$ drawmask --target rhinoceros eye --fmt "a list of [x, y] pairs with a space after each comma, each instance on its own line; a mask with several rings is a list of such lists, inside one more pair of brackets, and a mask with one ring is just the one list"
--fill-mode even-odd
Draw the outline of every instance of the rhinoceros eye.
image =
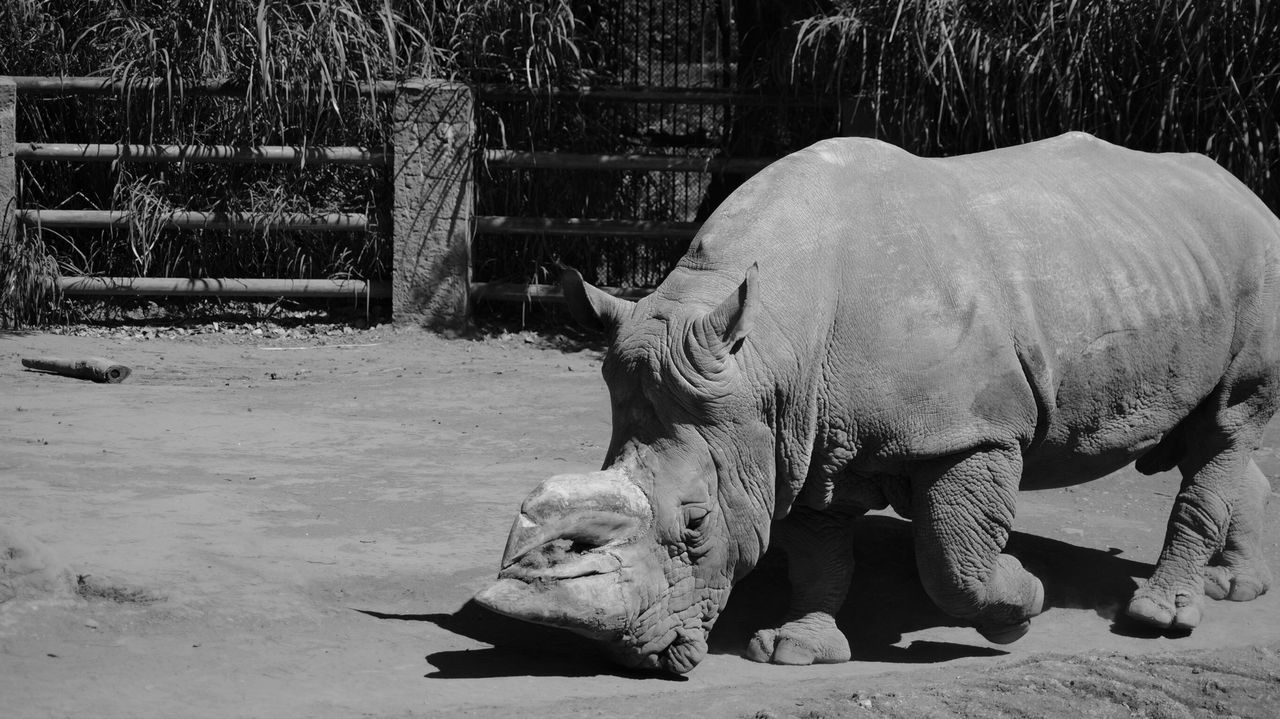
[[687, 505], [684, 509], [685, 523], [688, 532], [695, 535], [701, 532], [702, 528], [709, 513], [709, 511], [706, 507], [698, 505]]

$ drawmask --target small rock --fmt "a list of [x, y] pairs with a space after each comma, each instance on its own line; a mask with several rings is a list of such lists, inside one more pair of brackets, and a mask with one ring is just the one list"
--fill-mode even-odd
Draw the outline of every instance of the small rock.
[[100, 625], [97, 621], [91, 618], [89, 618], [84, 620], [83, 624], [87, 627], [93, 629], [98, 629]]

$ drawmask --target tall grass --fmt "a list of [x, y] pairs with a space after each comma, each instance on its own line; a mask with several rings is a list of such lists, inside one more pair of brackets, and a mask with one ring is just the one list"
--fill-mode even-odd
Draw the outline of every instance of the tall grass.
[[53, 279], [57, 274], [56, 261], [46, 250], [39, 236], [20, 227], [0, 226], [0, 237], [11, 237], [9, 242], [0, 242], [0, 328], [16, 328], [39, 323], [51, 316], [55, 309], [58, 293]]
[[1108, 0], [990, 0], [839, 0], [831, 12], [800, 21], [793, 26], [792, 65], [795, 76], [855, 96], [851, 113], [875, 133], [922, 154], [954, 154], [1025, 142], [1073, 130], [1084, 130], [1131, 148], [1158, 151], [1198, 151], [1210, 155], [1257, 191], [1273, 208], [1280, 207], [1280, 4], [1261, 0], [1135, 0], [1127, 3]]

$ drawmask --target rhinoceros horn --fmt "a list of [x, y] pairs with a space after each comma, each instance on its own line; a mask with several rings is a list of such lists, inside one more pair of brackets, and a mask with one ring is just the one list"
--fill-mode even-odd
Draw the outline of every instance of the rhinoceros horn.
[[625, 630], [633, 614], [634, 597], [629, 596], [628, 584], [647, 571], [627, 550], [652, 526], [652, 509], [644, 493], [619, 470], [613, 469], [582, 475], [560, 475], [544, 481], [525, 501], [507, 540], [498, 581], [478, 594], [475, 601], [495, 612], [523, 620], [566, 628], [595, 639], [610, 640]]

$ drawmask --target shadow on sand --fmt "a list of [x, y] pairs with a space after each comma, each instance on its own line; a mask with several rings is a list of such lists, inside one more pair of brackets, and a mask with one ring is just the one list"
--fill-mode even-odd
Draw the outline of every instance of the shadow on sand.
[[[937, 663], [964, 657], [1005, 655], [974, 632], [972, 644], [915, 640], [906, 647], [897, 646], [906, 634], [934, 627], [964, 625], [937, 609], [926, 594], [917, 575], [910, 523], [893, 517], [873, 516], [860, 520], [854, 536], [857, 568], [848, 599], [836, 620], [851, 642], [854, 660], [907, 663]], [[501, 617], [469, 602], [452, 614], [390, 615], [366, 611], [371, 616], [388, 619], [430, 622], [450, 632], [493, 645], [490, 649], [438, 652], [425, 657], [436, 670], [426, 675], [435, 678], [472, 678], [510, 676], [672, 676], [629, 672], [609, 662], [595, 644], [572, 633]], [[1152, 565], [1119, 557], [1117, 549], [1109, 552], [1086, 548], [1051, 539], [1014, 532], [1007, 548], [1045, 583], [1047, 608], [1084, 608], [1113, 621], [1113, 632], [1142, 636], [1144, 630], [1116, 618], [1137, 584], [1134, 578], [1146, 578]], [[710, 651], [715, 654], [742, 654], [755, 630], [780, 623], [785, 612], [787, 579], [785, 555], [770, 551], [752, 573], [737, 585], [711, 636]]]
[[[850, 641], [854, 660], [907, 663], [933, 663], [971, 656], [999, 656], [1007, 653], [972, 633], [972, 644], [914, 641], [906, 647], [897, 646], [906, 634], [934, 627], [967, 625], [939, 610], [926, 594], [917, 573], [911, 523], [895, 517], [877, 515], [861, 518], [854, 533], [856, 570], [846, 603], [835, 618]], [[1122, 619], [1122, 608], [1138, 585], [1135, 579], [1149, 576], [1153, 566], [1118, 556], [1118, 550], [1103, 551], [1014, 531], [1005, 550], [1016, 557], [1046, 585], [1046, 612], [1056, 608], [1088, 609], [1113, 622], [1114, 632], [1141, 631]], [[783, 554], [770, 552], [752, 574], [738, 584], [712, 635], [712, 652], [741, 654], [757, 628], [780, 624], [785, 613], [786, 592], [770, 591], [770, 587], [787, 586], [786, 560]]]
[[494, 646], [485, 649], [435, 652], [425, 658], [434, 670], [427, 674], [427, 678], [489, 678], [519, 676], [546, 676], [579, 677], [593, 676], [650, 677], [669, 679], [684, 679], [664, 674], [633, 672], [611, 662], [596, 644], [570, 632], [520, 621], [493, 613], [470, 600], [455, 612], [417, 615], [390, 614], [358, 609], [366, 615], [382, 619], [429, 622], [455, 634]]

